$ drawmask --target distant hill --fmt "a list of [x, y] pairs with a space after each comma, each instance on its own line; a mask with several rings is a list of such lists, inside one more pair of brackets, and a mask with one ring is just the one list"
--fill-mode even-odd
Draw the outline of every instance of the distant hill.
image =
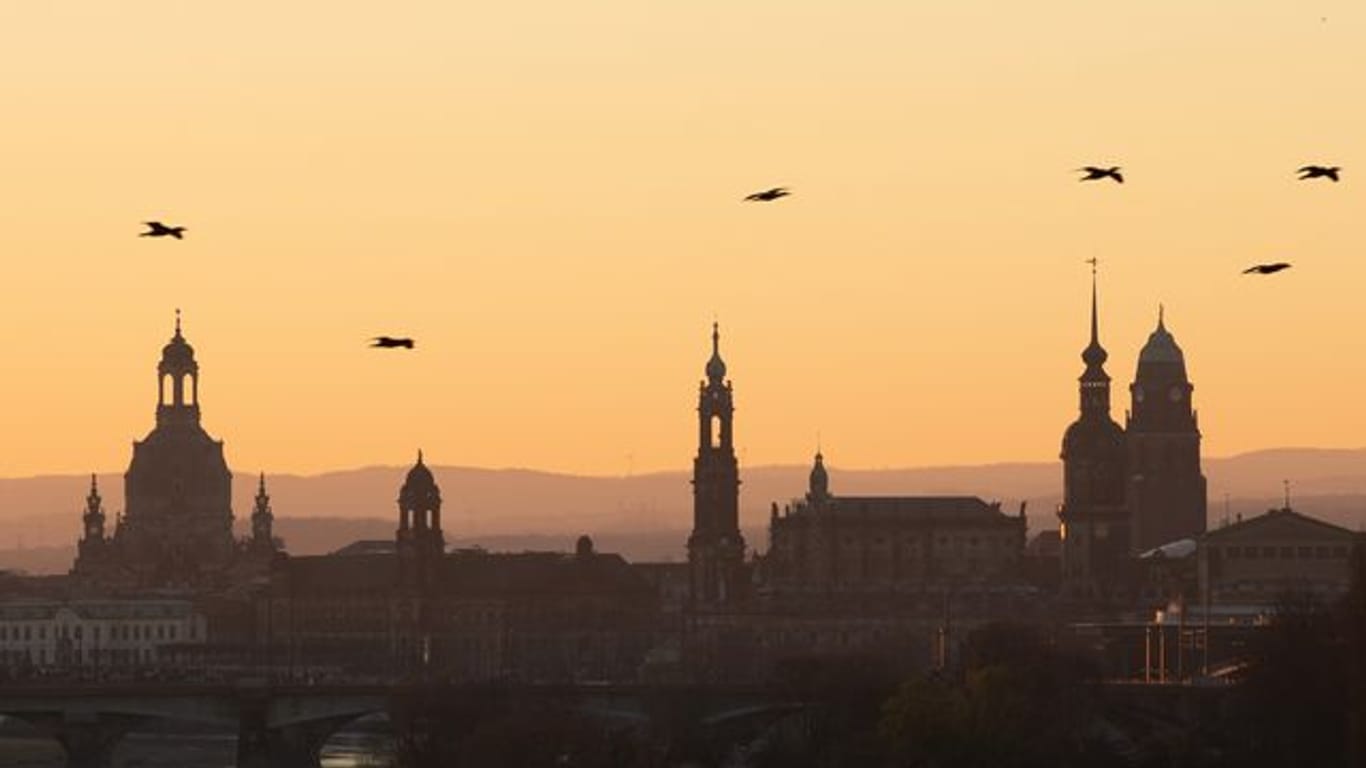
[[[634, 559], [680, 558], [691, 521], [691, 489], [687, 472], [665, 472], [623, 477], [583, 477], [517, 469], [494, 470], [453, 467], [432, 467], [444, 498], [443, 523], [448, 539], [457, 544], [480, 543], [488, 549], [571, 549], [575, 536], [590, 533], [600, 549], [623, 552]], [[1292, 481], [1293, 505], [1300, 511], [1355, 529], [1366, 525], [1366, 450], [1277, 449], [1206, 460], [1211, 526], [1224, 516], [1227, 493], [1229, 516], [1258, 514], [1281, 503], [1282, 478]], [[395, 501], [407, 467], [373, 467], [308, 476], [277, 475], [266, 478], [280, 533], [293, 553], [312, 554], [330, 551], [359, 538], [391, 538], [396, 517]], [[900, 495], [973, 495], [1000, 502], [1011, 514], [1026, 500], [1031, 532], [1056, 527], [1055, 511], [1061, 495], [1061, 464], [1052, 462], [848, 471], [831, 465], [831, 491], [837, 494]], [[34, 572], [48, 571], [52, 562], [69, 563], [89, 482], [89, 476], [46, 476], [0, 480], [0, 568], [23, 567]], [[762, 546], [770, 502], [784, 503], [805, 493], [809, 466], [742, 467], [741, 519], [751, 545]], [[248, 516], [256, 489], [256, 476], [240, 473], [234, 480], [234, 510], [240, 526]], [[122, 505], [122, 475], [102, 474], [98, 480], [111, 522]]]

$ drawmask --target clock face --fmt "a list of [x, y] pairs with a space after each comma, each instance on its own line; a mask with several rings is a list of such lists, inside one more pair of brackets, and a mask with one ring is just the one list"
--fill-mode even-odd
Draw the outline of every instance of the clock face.
[[1169, 397], [1172, 402], [1178, 402], [1183, 398], [1184, 394], [1182, 390], [1179, 386], [1173, 386], [1169, 391]]

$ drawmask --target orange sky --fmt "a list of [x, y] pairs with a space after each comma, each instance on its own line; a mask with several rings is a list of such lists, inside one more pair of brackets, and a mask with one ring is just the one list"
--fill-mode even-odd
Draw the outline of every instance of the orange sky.
[[[303, 472], [408, 460], [420, 445], [434, 462], [610, 474], [687, 466], [693, 452], [695, 399], [715, 315], [737, 394], [737, 438], [745, 464], [806, 462], [819, 432], [832, 463], [850, 468], [1053, 458], [1074, 409], [1086, 331], [1087, 257], [1101, 258], [1102, 331], [1121, 421], [1136, 356], [1164, 301], [1170, 328], [1186, 352], [1209, 456], [1282, 445], [1366, 445], [1362, 205], [1366, 198], [1366, 6], [1352, 0], [1134, 3], [790, 0], [467, 4], [444, 2], [74, 1], [0, 4], [0, 170], [0, 323], [7, 330], [0, 387], [0, 476], [122, 468], [153, 421], [156, 361], [179, 305], [201, 364], [205, 423], [237, 471]], [[1129, 184], [1078, 184], [1070, 170], [1085, 163], [1122, 164]], [[185, 242], [138, 239], [139, 222], [152, 217], [189, 227]], [[1293, 169], [1311, 161], [1344, 166], [1342, 184], [1296, 182]], [[370, 351], [364, 341], [379, 332], [418, 338], [414, 353]], [[796, 194], [771, 206], [738, 203], [743, 194], [782, 183]], [[1296, 267], [1270, 279], [1240, 275], [1247, 264], [1282, 259]]]

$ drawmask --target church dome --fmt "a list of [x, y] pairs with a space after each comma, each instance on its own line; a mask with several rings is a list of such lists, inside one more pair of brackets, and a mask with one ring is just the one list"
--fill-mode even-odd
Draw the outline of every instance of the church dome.
[[1184, 357], [1180, 348], [1165, 327], [1161, 310], [1157, 328], [1151, 333], [1139, 356], [1139, 364], [1152, 363], [1167, 363], [1184, 365]]
[[726, 365], [719, 355], [714, 353], [708, 362], [706, 368], [707, 377], [711, 380], [715, 381], [719, 381], [724, 379], [726, 372]]
[[400, 492], [399, 501], [401, 509], [424, 510], [439, 509], [441, 502], [440, 492], [432, 473], [424, 464], [421, 451], [419, 451], [417, 462], [408, 472]]
[[1071, 424], [1065, 432], [1063, 440], [1063, 456], [1074, 455], [1079, 452], [1088, 453], [1114, 448], [1122, 448], [1124, 440], [1123, 428], [1107, 416], [1103, 418], [1083, 418]]
[[1082, 354], [1082, 358], [1089, 368], [1098, 368], [1106, 362], [1108, 358], [1108, 353], [1094, 338]]
[[194, 349], [185, 339], [182, 334], [179, 310], [177, 310], [174, 336], [163, 348], [162, 353], [161, 366], [163, 370], [185, 370], [195, 368]]

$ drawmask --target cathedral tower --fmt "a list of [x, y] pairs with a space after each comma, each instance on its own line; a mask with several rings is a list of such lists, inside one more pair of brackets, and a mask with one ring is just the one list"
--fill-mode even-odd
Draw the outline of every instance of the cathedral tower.
[[1180, 539], [1198, 536], [1206, 530], [1206, 481], [1201, 471], [1198, 419], [1191, 402], [1193, 387], [1188, 380], [1183, 353], [1165, 326], [1163, 314], [1159, 309], [1158, 325], [1141, 351], [1134, 382], [1131, 386], [1132, 409], [1127, 422], [1128, 484], [1127, 493], [1132, 531], [1131, 550], [1142, 551]]
[[694, 461], [693, 485], [694, 501], [694, 526], [688, 542], [691, 600], [698, 605], [725, 603], [741, 598], [746, 584], [744, 561], [745, 544], [738, 525], [738, 503], [739, 489], [738, 466], [733, 443], [733, 395], [731, 382], [726, 379], [726, 366], [719, 354], [719, 327], [713, 324], [713, 353], [705, 368], [707, 379], [700, 383], [698, 411], [699, 424], [698, 451]]
[[1062, 581], [1064, 593], [1069, 597], [1087, 599], [1103, 597], [1117, 582], [1121, 565], [1129, 550], [1128, 510], [1125, 506], [1125, 437], [1122, 429], [1110, 416], [1110, 378], [1103, 367], [1109, 355], [1099, 342], [1096, 280], [1093, 268], [1090, 328], [1090, 341], [1081, 356], [1086, 368], [1079, 379], [1079, 418], [1066, 429], [1063, 440], [1061, 458], [1064, 464], [1064, 500], [1059, 510], [1062, 538]]

